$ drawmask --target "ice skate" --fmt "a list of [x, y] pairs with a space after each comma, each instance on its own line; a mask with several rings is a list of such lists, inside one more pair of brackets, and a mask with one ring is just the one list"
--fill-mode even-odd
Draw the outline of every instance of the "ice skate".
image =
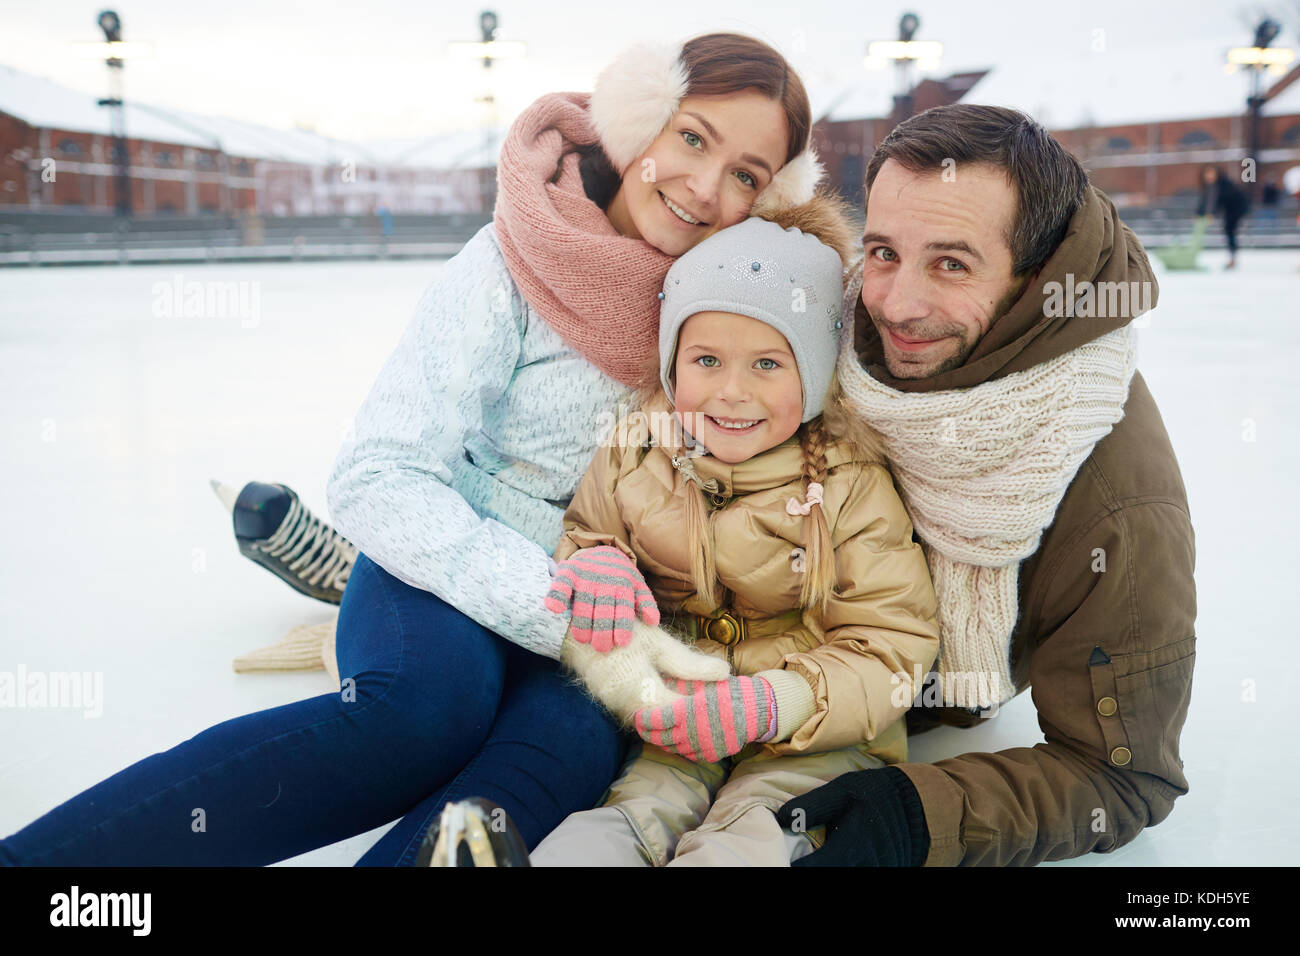
[[525, 842], [505, 810], [489, 800], [481, 798], [470, 798], [456, 803], [448, 803], [436, 821], [429, 828], [417, 854], [415, 866], [470, 867], [527, 867], [531, 865]]
[[238, 493], [232, 486], [211, 480], [214, 491], [232, 515], [235, 536], [240, 552], [279, 577], [300, 593], [334, 605], [340, 604], [349, 574], [357, 555], [357, 548], [310, 512], [291, 488], [277, 483], [248, 482]]

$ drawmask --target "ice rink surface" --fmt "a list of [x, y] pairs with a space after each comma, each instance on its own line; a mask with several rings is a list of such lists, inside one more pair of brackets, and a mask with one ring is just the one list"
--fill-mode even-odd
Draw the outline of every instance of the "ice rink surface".
[[[229, 718], [332, 690], [326, 672], [235, 674], [231, 659], [275, 640], [295, 625], [333, 618], [334, 609], [301, 596], [238, 554], [228, 518], [207, 482], [284, 481], [325, 518], [325, 483], [345, 430], [440, 262], [345, 262], [289, 265], [0, 269], [0, 431], [4, 452], [0, 512], [7, 539], [0, 555], [0, 670], [103, 672], [102, 714], [53, 707], [0, 709], [0, 834], [9, 834], [106, 776]], [[1300, 252], [1247, 250], [1233, 273], [1222, 271], [1223, 253], [1205, 253], [1203, 274], [1161, 274], [1160, 303], [1141, 332], [1138, 363], [1160, 407], [1181, 464], [1197, 538], [1197, 667], [1181, 749], [1190, 788], [1167, 820], [1116, 851], [1050, 865], [1292, 864], [1300, 833], [1294, 809], [1296, 730], [1285, 723], [1286, 703], [1296, 699], [1299, 510], [1294, 497], [1300, 462]], [[975, 729], [936, 729], [912, 740], [914, 761], [1031, 745], [1043, 740], [1028, 692]], [[190, 318], [165, 300], [178, 281], [246, 282], [242, 312]], [[388, 825], [279, 864], [352, 866]]]

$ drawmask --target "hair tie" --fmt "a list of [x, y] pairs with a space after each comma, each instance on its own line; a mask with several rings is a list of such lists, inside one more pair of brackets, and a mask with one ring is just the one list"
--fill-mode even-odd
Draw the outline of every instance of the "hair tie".
[[794, 496], [788, 499], [786, 508], [789, 515], [809, 515], [812, 505], [822, 503], [824, 489], [821, 483], [811, 482], [808, 487], [805, 503], [800, 503]]
[[720, 485], [717, 478], [701, 479], [696, 472], [692, 458], [698, 456], [685, 456], [673, 455], [671, 459], [674, 468], [682, 474], [685, 482], [695, 481], [706, 493], [717, 494], [720, 490]]

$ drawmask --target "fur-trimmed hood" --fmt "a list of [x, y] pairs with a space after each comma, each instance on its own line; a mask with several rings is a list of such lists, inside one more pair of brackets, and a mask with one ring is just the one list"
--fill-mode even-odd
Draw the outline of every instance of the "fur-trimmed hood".
[[850, 215], [849, 206], [833, 193], [823, 188], [816, 191], [808, 200], [795, 204], [761, 210], [754, 208], [752, 214], [773, 222], [784, 228], [796, 228], [802, 232], [811, 234], [838, 253], [846, 268], [859, 250], [858, 237]]

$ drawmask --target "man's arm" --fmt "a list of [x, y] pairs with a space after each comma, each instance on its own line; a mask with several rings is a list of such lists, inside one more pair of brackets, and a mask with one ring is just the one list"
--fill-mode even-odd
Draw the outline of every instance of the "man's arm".
[[1028, 865], [1116, 849], [1167, 817], [1175, 799], [1189, 790], [1177, 749], [1190, 698], [1195, 646], [1194, 537], [1188, 516], [1180, 502], [1155, 497], [1123, 501], [1045, 558], [1022, 596], [1021, 611], [1039, 619], [1039, 637], [1030, 661], [1031, 692], [1047, 743], [993, 753], [967, 754], [930, 764], [912, 763], [897, 765], [912, 780], [921, 798], [931, 842], [925, 865]]

